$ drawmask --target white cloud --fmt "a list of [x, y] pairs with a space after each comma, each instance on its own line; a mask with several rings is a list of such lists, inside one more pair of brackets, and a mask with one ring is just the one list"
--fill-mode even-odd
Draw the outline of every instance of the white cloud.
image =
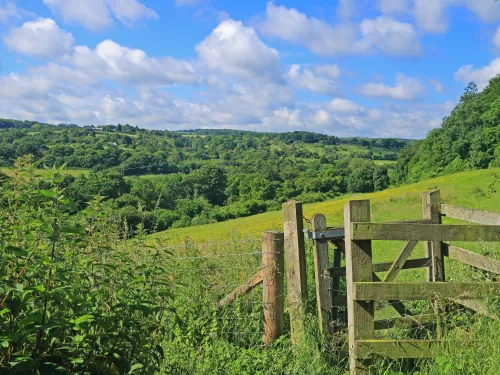
[[500, 27], [498, 27], [494, 36], [493, 40], [493, 44], [499, 49], [500, 49]]
[[494, 1], [474, 0], [461, 0], [465, 2], [465, 6], [471, 10], [475, 14], [484, 22], [495, 22], [500, 20], [500, 9], [499, 4]]
[[444, 33], [448, 28], [448, 20], [445, 14], [445, 7], [451, 2], [447, 0], [415, 0], [414, 14], [418, 25], [423, 31], [434, 33]]
[[336, 65], [323, 65], [319, 66], [316, 66], [314, 70], [315, 70], [316, 74], [320, 76], [332, 79], [337, 79], [339, 78], [341, 73], [340, 68]]
[[280, 59], [278, 52], [274, 49], [269, 47], [260, 40], [253, 28], [243, 26], [242, 23], [232, 20], [226, 20], [221, 23], [212, 33], [196, 46], [196, 50], [205, 64], [212, 69], [221, 71], [223, 73], [242, 78], [261, 78], [277, 82], [282, 81]]
[[127, 25], [131, 25], [143, 19], [158, 19], [158, 14], [137, 0], [43, 0], [45, 5], [49, 7], [53, 13], [61, 14], [65, 21], [71, 23], [78, 23], [91, 30], [98, 30], [103, 29], [109, 26], [113, 23], [113, 17]]
[[351, 114], [363, 112], [364, 108], [349, 100], [341, 98], [333, 98], [325, 107], [330, 111], [336, 113], [342, 113], [346, 114], [350, 113]]
[[106, 40], [98, 44], [96, 48], [92, 50], [85, 46], [77, 46], [71, 61], [77, 68], [83, 71], [105, 79], [111, 79], [123, 83], [142, 85], [167, 85], [178, 83], [197, 84], [199, 80], [193, 64], [170, 57], [163, 57], [159, 58], [149, 57], [143, 50], [130, 48], [122, 46], [111, 40]]
[[320, 94], [335, 95], [338, 91], [337, 85], [335, 81], [340, 75], [340, 70], [337, 65], [327, 65], [310, 68], [303, 68], [297, 64], [293, 64], [289, 70], [287, 75], [292, 84], [299, 89], [305, 89]]
[[381, 12], [386, 14], [397, 13], [405, 13], [409, 11], [410, 5], [410, 0], [379, 0], [378, 3], [378, 7]]
[[465, 84], [469, 83], [470, 81], [474, 81], [480, 90], [484, 89], [487, 85], [490, 79], [495, 77], [498, 74], [500, 74], [500, 58], [496, 58], [491, 61], [489, 65], [476, 69], [475, 69], [473, 65], [466, 65], [459, 68], [455, 75], [455, 79]]
[[7, 23], [11, 20], [20, 18], [20, 10], [18, 9], [13, 1], [8, 1], [5, 3], [0, 1], [0, 23]]
[[315, 53], [324, 56], [331, 56], [348, 53], [362, 53], [367, 52], [367, 46], [357, 41], [357, 28], [350, 24], [340, 24], [332, 26], [320, 20], [308, 17], [294, 8], [287, 8], [283, 6], [276, 6], [270, 1], [267, 6], [265, 19], [257, 24], [257, 26], [261, 32], [268, 36], [277, 37], [290, 42], [304, 45], [310, 50]]
[[59, 28], [54, 20], [45, 18], [39, 18], [35, 21], [26, 22], [20, 27], [11, 29], [9, 33], [3, 40], [9, 49], [27, 55], [51, 59], [59, 59], [66, 55], [71, 54], [74, 44], [74, 39], [71, 33], [65, 31]]
[[270, 2], [267, 6], [265, 19], [256, 23], [259, 30], [266, 35], [280, 38], [289, 42], [303, 45], [314, 53], [323, 56], [332, 56], [346, 54], [363, 54], [372, 53], [377, 50], [390, 55], [416, 55], [420, 53], [421, 47], [414, 29], [411, 24], [396, 21], [386, 16], [379, 17], [373, 20], [365, 19], [359, 26], [349, 22], [343, 22], [333, 25], [317, 19], [308, 17], [294, 8], [287, 8], [283, 6], [276, 6]]
[[433, 87], [435, 91], [439, 93], [443, 93], [444, 87], [443, 89], [443, 85], [437, 80], [434, 79], [429, 81], [430, 83]]
[[380, 83], [372, 83], [366, 84], [361, 87], [360, 92], [364, 95], [372, 97], [386, 97], [398, 100], [412, 100], [417, 99], [419, 95], [425, 93], [426, 89], [421, 81], [415, 78], [405, 76], [399, 73], [396, 76], [396, 86], [390, 86]]
[[399, 22], [385, 16], [382, 16], [372, 20], [363, 20], [360, 26], [363, 37], [369, 43], [377, 48], [382, 52], [389, 55], [419, 55], [422, 49], [415, 30], [411, 24]]

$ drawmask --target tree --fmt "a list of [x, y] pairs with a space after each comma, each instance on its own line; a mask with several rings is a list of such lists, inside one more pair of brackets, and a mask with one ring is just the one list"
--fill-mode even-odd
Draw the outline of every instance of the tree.
[[367, 167], [362, 167], [357, 169], [356, 169], [348, 176], [347, 183], [347, 188], [349, 192], [354, 193], [365, 193], [374, 191], [373, 168]]
[[386, 165], [379, 165], [374, 168], [373, 176], [374, 188], [375, 191], [385, 190], [389, 185], [389, 182], [388, 169]]
[[226, 199], [225, 190], [227, 186], [227, 176], [225, 170], [221, 167], [210, 165], [206, 165], [188, 175], [188, 181], [191, 185], [193, 192], [195, 196], [204, 196], [211, 204], [222, 205]]

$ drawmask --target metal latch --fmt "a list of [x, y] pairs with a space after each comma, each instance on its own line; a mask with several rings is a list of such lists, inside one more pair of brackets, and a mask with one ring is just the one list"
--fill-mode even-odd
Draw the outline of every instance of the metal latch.
[[304, 233], [306, 238], [311, 240], [332, 239], [343, 239], [345, 235], [345, 231], [344, 228], [329, 228], [325, 231], [315, 232], [313, 232], [307, 229], [304, 229]]

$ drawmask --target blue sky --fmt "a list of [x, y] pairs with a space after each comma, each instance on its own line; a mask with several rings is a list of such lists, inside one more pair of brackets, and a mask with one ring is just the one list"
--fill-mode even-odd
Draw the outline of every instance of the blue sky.
[[0, 117], [93, 125], [124, 123], [155, 129], [226, 128], [266, 131], [306, 130], [343, 136], [354, 136], [422, 138], [452, 110], [467, 83], [473, 79], [482, 90], [491, 78], [500, 72], [500, 5], [492, 0], [274, 0], [0, 0]]

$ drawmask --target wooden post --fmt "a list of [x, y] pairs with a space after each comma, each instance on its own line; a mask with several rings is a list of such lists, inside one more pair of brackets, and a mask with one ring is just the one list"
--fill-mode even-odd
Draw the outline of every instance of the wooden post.
[[370, 202], [367, 200], [351, 201], [346, 204], [344, 209], [345, 235], [346, 271], [347, 291], [348, 327], [350, 371], [351, 375], [369, 375], [370, 360], [365, 359], [361, 354], [358, 347], [358, 340], [374, 339], [375, 332], [374, 327], [374, 301], [355, 301], [353, 298], [355, 293], [354, 286], [354, 282], [373, 282], [373, 269], [371, 240], [352, 240], [352, 222], [370, 222]]
[[307, 292], [307, 284], [306, 265], [305, 248], [303, 228], [303, 214], [301, 202], [291, 201], [283, 204], [284, 230], [284, 239], [286, 259], [287, 281], [287, 291], [290, 316], [291, 334], [292, 344], [299, 344], [303, 343], [304, 335], [304, 322], [306, 310]]
[[[431, 258], [431, 266], [427, 268], [427, 279], [431, 282], [438, 282], [445, 281], [444, 264], [444, 259], [442, 250], [443, 244], [439, 241], [427, 241], [425, 247], [426, 253], [426, 257]], [[439, 210], [440, 208], [440, 190], [434, 190], [423, 193], [422, 200], [423, 218], [438, 224], [441, 224], [441, 218]]]
[[263, 292], [264, 314], [264, 332], [263, 341], [265, 345], [272, 343], [282, 335], [284, 331], [284, 236], [282, 232], [267, 231], [262, 234], [262, 252], [263, 274]]
[[[331, 292], [332, 282], [329, 270], [329, 262], [328, 239], [320, 239], [315, 240], [314, 253], [314, 261], [317, 304], [319, 328], [322, 335], [326, 332], [332, 332], [331, 309], [332, 311], [332, 294]], [[326, 231], [326, 219], [324, 215], [320, 214], [317, 214], [312, 217], [312, 231], [315, 232]]]

